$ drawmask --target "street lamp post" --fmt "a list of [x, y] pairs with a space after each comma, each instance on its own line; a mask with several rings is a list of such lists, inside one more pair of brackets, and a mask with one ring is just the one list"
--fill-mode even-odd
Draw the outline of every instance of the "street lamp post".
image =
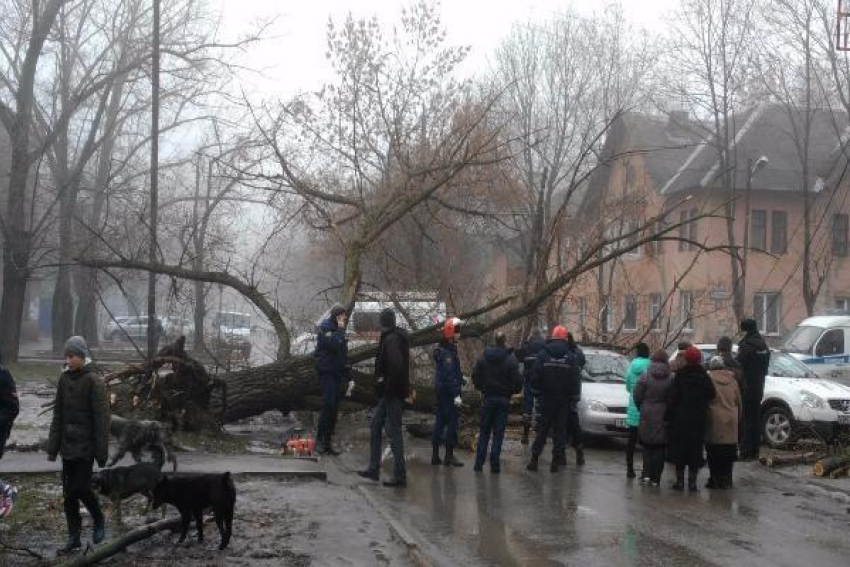
[[754, 164], [752, 159], [747, 159], [747, 176], [745, 194], [745, 213], [743, 243], [743, 259], [742, 257], [740, 292], [742, 296], [742, 306], [746, 301], [746, 288], [748, 260], [750, 219], [751, 211], [751, 199], [752, 181], [757, 171], [766, 167], [770, 160], [765, 156], [761, 156]]

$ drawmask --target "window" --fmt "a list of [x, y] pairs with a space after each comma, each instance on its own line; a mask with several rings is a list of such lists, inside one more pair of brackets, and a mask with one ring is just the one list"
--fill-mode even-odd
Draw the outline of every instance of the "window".
[[651, 330], [654, 331], [660, 331], [662, 327], [661, 324], [661, 316], [662, 298], [661, 294], [650, 294], [650, 306], [649, 311]]
[[692, 292], [688, 291], [680, 291], [679, 294], [680, 298], [679, 305], [679, 318], [678, 318], [682, 331], [690, 332], [693, 331], [693, 309], [694, 305]]
[[[679, 228], [679, 238], [696, 242], [698, 237], [697, 224], [696, 218], [698, 214], [698, 209], [692, 209], [689, 211], [680, 211], [679, 220], [681, 224]], [[679, 244], [679, 251], [692, 251], [696, 247], [690, 242], [686, 242], [680, 239]]]
[[585, 297], [580, 297], [578, 301], [579, 321], [579, 326], [582, 331], [586, 328], [587, 302]]
[[785, 254], [787, 251], [787, 213], [784, 211], [773, 211], [771, 221], [771, 253], [776, 254]]
[[835, 304], [836, 310], [847, 313], [850, 313], [850, 298], [844, 297], [839, 297], [835, 299]]
[[832, 226], [832, 250], [834, 256], [845, 257], [848, 255], [848, 214], [834, 214]]
[[[664, 241], [660, 240], [654, 240], [647, 244], [648, 252], [653, 255], [660, 255], [664, 253]], [[654, 229], [655, 234], [660, 234], [665, 228], [665, 223], [660, 220], [656, 222]]]
[[602, 312], [600, 313], [600, 317], [602, 324], [602, 333], [610, 333], [614, 328], [614, 310], [610, 308], [610, 299], [602, 307]]
[[781, 301], [781, 295], [778, 293], [756, 293], [754, 296], [754, 313], [759, 329], [764, 333], [770, 335], [779, 335], [779, 328]]
[[[635, 246], [641, 236], [637, 231], [640, 227], [637, 221], [631, 220], [623, 223], [622, 235], [630, 235], [623, 240], [623, 247], [630, 247]], [[640, 247], [636, 247], [626, 253], [626, 255], [633, 257], [640, 256]]]
[[752, 210], [751, 213], [750, 236], [750, 247], [756, 250], [766, 251], [767, 241], [767, 212], [764, 210]]
[[637, 297], [630, 295], [625, 297], [624, 305], [623, 324], [623, 331], [637, 331]]
[[844, 328], [829, 329], [823, 334], [818, 343], [815, 350], [815, 356], [821, 357], [842, 354], [845, 352], [844, 345]]

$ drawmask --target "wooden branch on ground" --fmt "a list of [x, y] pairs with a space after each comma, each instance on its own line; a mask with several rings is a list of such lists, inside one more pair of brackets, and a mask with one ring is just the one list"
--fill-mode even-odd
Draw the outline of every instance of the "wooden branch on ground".
[[761, 464], [767, 467], [772, 468], [780, 466], [796, 464], [814, 464], [823, 454], [812, 452], [805, 452], [807, 453], [785, 454], [780, 453], [761, 456], [759, 460]]
[[829, 474], [830, 478], [834, 479], [850, 475], [850, 466], [846, 465], [837, 469], [836, 469]]
[[182, 520], [178, 517], [158, 521], [135, 529], [114, 540], [108, 542], [94, 549], [92, 553], [88, 553], [77, 557], [61, 564], [57, 567], [83, 567], [93, 565], [122, 551], [134, 543], [147, 539], [160, 532], [179, 528]]
[[828, 475], [834, 471], [844, 467], [850, 466], [850, 454], [845, 454], [843, 455], [838, 455], [821, 459], [815, 462], [813, 472], [816, 477], [823, 477]]

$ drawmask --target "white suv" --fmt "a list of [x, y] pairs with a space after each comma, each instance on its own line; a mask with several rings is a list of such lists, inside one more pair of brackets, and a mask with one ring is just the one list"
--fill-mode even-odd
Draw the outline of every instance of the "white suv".
[[[788, 353], [772, 350], [762, 405], [762, 428], [764, 440], [773, 448], [781, 448], [801, 434], [814, 433], [827, 440], [833, 439], [840, 433], [850, 432], [850, 387], [827, 379], [820, 378], [809, 368]], [[707, 344], [696, 345], [702, 352], [706, 362], [716, 354], [716, 346]]]
[[582, 372], [582, 394], [579, 406], [580, 421], [583, 432], [591, 435], [615, 437], [623, 437], [629, 435], [626, 421], [629, 396], [625, 386], [625, 375], [629, 367], [630, 362], [628, 358], [616, 352], [601, 349], [583, 348], [587, 363]]

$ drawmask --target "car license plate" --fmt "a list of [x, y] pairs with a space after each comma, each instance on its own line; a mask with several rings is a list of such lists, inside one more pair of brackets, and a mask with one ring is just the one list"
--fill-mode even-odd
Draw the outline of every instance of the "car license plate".
[[846, 424], [850, 425], [850, 414], [839, 414], [838, 417], [838, 423], [841, 424]]
[[614, 423], [615, 427], [621, 428], [625, 428], [627, 427], [626, 420], [624, 419], [616, 419]]

